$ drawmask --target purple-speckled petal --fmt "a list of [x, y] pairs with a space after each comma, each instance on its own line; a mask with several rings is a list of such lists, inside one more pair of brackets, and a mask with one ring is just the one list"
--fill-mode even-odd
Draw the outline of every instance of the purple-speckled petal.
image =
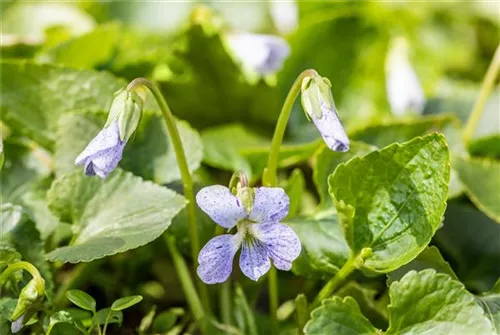
[[92, 160], [93, 156], [97, 155], [102, 152], [117, 146], [121, 142], [119, 133], [118, 124], [117, 122], [112, 122], [108, 127], [104, 128], [96, 135], [82, 152], [75, 160], [75, 164], [80, 165], [85, 165], [87, 162], [87, 160]]
[[254, 206], [248, 217], [253, 221], [260, 223], [275, 223], [286, 217], [288, 213], [290, 200], [288, 196], [282, 188], [276, 187], [260, 187], [255, 190]]
[[350, 144], [349, 140], [346, 134], [335, 110], [332, 110], [326, 103], [322, 102], [321, 107], [322, 114], [320, 119], [314, 114], [310, 115], [315, 125], [319, 131], [324, 141], [329, 148], [334, 151], [345, 152], [349, 150]]
[[256, 239], [246, 237], [242, 244], [242, 249], [239, 262], [242, 272], [249, 278], [255, 281], [259, 280], [258, 279], [269, 271], [271, 265], [267, 251], [266, 247], [263, 243]]
[[210, 216], [213, 221], [225, 228], [233, 228], [239, 221], [247, 216], [243, 205], [234, 194], [233, 195], [227, 187], [219, 185], [214, 185], [203, 188], [196, 194], [196, 201], [198, 205], [204, 212]]
[[273, 259], [274, 266], [281, 270], [290, 270], [293, 262], [299, 255], [301, 251], [301, 244], [296, 234], [289, 226], [279, 223], [277, 224], [253, 224], [251, 228], [252, 234], [264, 244], [267, 249], [269, 257]]
[[214, 237], [203, 247], [198, 256], [199, 265], [197, 269], [198, 276], [204, 283], [209, 284], [221, 283], [227, 280], [232, 270], [232, 265], [234, 257], [241, 243], [241, 234], [231, 235], [227, 234]]
[[125, 144], [122, 142], [116, 146], [93, 156], [92, 161], [95, 174], [102, 178], [106, 178], [109, 173], [115, 169], [122, 158], [123, 151]]

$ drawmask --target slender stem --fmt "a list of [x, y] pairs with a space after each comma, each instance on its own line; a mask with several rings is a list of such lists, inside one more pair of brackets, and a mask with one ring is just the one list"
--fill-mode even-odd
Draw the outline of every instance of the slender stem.
[[299, 335], [303, 335], [304, 333], [303, 329], [309, 318], [308, 302], [306, 297], [304, 294], [300, 294], [296, 297], [295, 301], [296, 309], [296, 321], [298, 329]]
[[271, 266], [269, 273], [268, 283], [269, 297], [269, 305], [271, 316], [271, 326], [272, 334], [279, 334], [279, 325], [277, 317], [277, 314], [279, 299], [277, 273], [276, 267]]
[[467, 143], [471, 140], [472, 136], [473, 136], [481, 117], [488, 97], [493, 89], [496, 80], [500, 72], [500, 44], [497, 48], [486, 74], [483, 81], [480, 92], [463, 132], [463, 140]]
[[347, 261], [342, 267], [335, 275], [323, 288], [318, 294], [315, 299], [310, 309], [312, 309], [320, 305], [321, 301], [331, 296], [335, 291], [345, 280], [351, 273], [352, 271], [356, 269], [356, 261], [357, 257], [350, 257]]
[[45, 282], [39, 272], [37, 268], [30, 263], [24, 261], [21, 261], [11, 264], [4, 270], [0, 276], [0, 287], [2, 287], [13, 273], [20, 270], [25, 270], [31, 274], [36, 283], [36, 288], [39, 293], [44, 294], [45, 290]]
[[175, 266], [188, 303], [196, 321], [200, 321], [204, 316], [204, 311], [199, 297], [197, 293], [189, 272], [189, 270], [182, 256], [176, 247], [175, 240], [171, 235], [165, 234], [164, 237], [168, 248], [172, 256], [173, 261]]
[[103, 328], [102, 334], [105, 335], [106, 335], [107, 327], [109, 320], [109, 318], [111, 313], [111, 309], [110, 308], [107, 314]]
[[223, 324], [228, 325], [232, 325], [231, 310], [231, 279], [230, 277], [227, 281], [221, 284], [220, 297], [219, 296], [220, 300], [221, 317]]
[[318, 75], [315, 70], [310, 69], [302, 72], [297, 78], [293, 84], [286, 98], [281, 110], [274, 133], [268, 158], [267, 168], [264, 173], [263, 182], [265, 186], [273, 186], [277, 185], [277, 169], [279, 157], [279, 153], [283, 138], [294, 103], [300, 92], [303, 79], [309, 76], [313, 77]]
[[[200, 243], [196, 217], [196, 211], [192, 177], [191, 176], [180, 136], [172, 113], [159, 88], [146, 78], [136, 78], [127, 86], [127, 90], [132, 90], [138, 87], [143, 86], [147, 87], [153, 95], [162, 112], [174, 149], [183, 185], [184, 195], [188, 202], [187, 208], [188, 212], [188, 219], [191, 244], [191, 255], [193, 263], [197, 263], [198, 254], [200, 250]], [[210, 310], [208, 289], [198, 278], [197, 282], [204, 308], [208, 311]]]

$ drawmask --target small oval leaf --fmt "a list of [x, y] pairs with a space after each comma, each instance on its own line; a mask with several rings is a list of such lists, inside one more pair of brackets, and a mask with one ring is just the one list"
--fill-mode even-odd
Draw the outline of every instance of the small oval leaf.
[[111, 309], [114, 311], [120, 311], [130, 307], [138, 303], [143, 300], [143, 297], [139, 295], [133, 295], [135, 296], [130, 296], [121, 298], [113, 302]]
[[88, 294], [80, 290], [79, 290], [73, 289], [75, 290], [70, 290], [66, 292], [66, 297], [74, 304], [83, 309], [95, 312], [96, 306], [96, 302], [93, 297], [92, 297]]

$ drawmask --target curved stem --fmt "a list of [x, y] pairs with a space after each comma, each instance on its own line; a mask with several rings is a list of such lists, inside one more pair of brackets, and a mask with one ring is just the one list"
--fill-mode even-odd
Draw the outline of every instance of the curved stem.
[[471, 139], [476, 129], [482, 115], [487, 99], [494, 87], [495, 81], [498, 76], [500, 72], [500, 44], [497, 48], [486, 74], [483, 81], [480, 92], [463, 132], [463, 138], [464, 142], [468, 143]]
[[33, 278], [36, 282], [36, 288], [39, 293], [44, 294], [45, 290], [45, 282], [43, 278], [40, 274], [37, 268], [30, 263], [23, 261], [19, 261], [11, 264], [4, 270], [0, 276], [0, 287], [2, 287], [13, 273], [20, 270], [25, 270], [30, 273]]
[[351, 273], [352, 271], [356, 269], [356, 261], [357, 257], [350, 257], [347, 261], [342, 267], [335, 275], [323, 288], [318, 294], [315, 299], [311, 306], [311, 310], [312, 309], [320, 305], [321, 301], [331, 296], [335, 291], [345, 280]]
[[309, 69], [302, 72], [297, 78], [293, 84], [286, 98], [280, 113], [274, 133], [268, 158], [267, 168], [264, 170], [263, 183], [266, 186], [277, 186], [277, 169], [279, 157], [279, 152], [288, 122], [294, 103], [300, 92], [303, 79], [309, 76], [313, 77], [318, 75], [316, 71], [311, 69]]
[[[191, 255], [193, 263], [197, 264], [198, 255], [200, 248], [199, 236], [196, 219], [196, 211], [192, 177], [191, 176], [183, 147], [174, 117], [167, 103], [158, 87], [146, 78], [136, 78], [127, 86], [127, 90], [131, 91], [139, 87], [144, 86], [150, 90], [159, 106], [164, 118], [175, 152], [177, 162], [180, 172], [183, 185], [184, 195], [188, 202], [187, 208], [188, 212], [188, 219], [191, 244]], [[208, 292], [206, 286], [199, 280], [197, 280], [198, 287], [204, 307], [207, 311], [210, 309]]]
[[189, 305], [192, 312], [196, 321], [200, 321], [204, 316], [204, 311], [202, 305], [190, 276], [189, 270], [182, 256], [178, 250], [175, 243], [175, 239], [171, 236], [165, 234], [164, 237], [168, 248], [170, 252], [180, 280]]

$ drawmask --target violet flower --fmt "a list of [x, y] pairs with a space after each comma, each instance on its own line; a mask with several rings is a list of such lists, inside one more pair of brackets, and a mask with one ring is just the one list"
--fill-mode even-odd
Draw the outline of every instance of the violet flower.
[[275, 268], [282, 270], [290, 270], [293, 262], [301, 252], [301, 244], [296, 234], [290, 227], [279, 222], [288, 215], [289, 205], [289, 199], [283, 189], [276, 187], [261, 187], [253, 189], [248, 188], [253, 194], [250, 202], [240, 196], [233, 195], [228, 188], [220, 185], [214, 185], [202, 189], [196, 196], [196, 200], [200, 208], [206, 213], [218, 224], [227, 229], [237, 226], [237, 233], [233, 235], [227, 234], [214, 237], [201, 250], [198, 257], [199, 264], [197, 272], [202, 281], [208, 284], [220, 283], [226, 281], [232, 271], [233, 260], [240, 247], [242, 248], [239, 262], [242, 272], [249, 278], [256, 281], [270, 269], [272, 258]]
[[277, 36], [271, 35], [244, 33], [232, 33], [227, 35], [227, 42], [235, 57], [241, 62], [243, 67], [256, 72], [262, 75], [266, 75], [275, 72], [281, 68], [285, 59], [290, 55], [290, 48], [285, 40]]

